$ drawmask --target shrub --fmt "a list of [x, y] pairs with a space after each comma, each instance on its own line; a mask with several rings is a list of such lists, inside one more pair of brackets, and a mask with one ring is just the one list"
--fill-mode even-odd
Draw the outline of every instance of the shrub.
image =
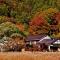
[[13, 17], [1, 16], [0, 17], [0, 24], [6, 22], [11, 22], [15, 24], [16, 23], [16, 19], [13, 18]]
[[5, 22], [4, 17], [5, 16], [0, 16], [0, 24], [4, 22]]
[[10, 22], [6, 22], [1, 24], [0, 25], [0, 33], [4, 33], [4, 35], [9, 36], [13, 33], [19, 33], [18, 30], [19, 32], [18, 28], [12, 23]]
[[10, 38], [6, 38], [6, 37], [3, 39], [1, 43], [3, 43], [3, 45], [1, 49], [3, 50], [1, 51], [21, 51], [21, 50], [24, 46], [25, 43], [23, 38], [20, 34], [14, 33], [16, 34], [12, 34]]

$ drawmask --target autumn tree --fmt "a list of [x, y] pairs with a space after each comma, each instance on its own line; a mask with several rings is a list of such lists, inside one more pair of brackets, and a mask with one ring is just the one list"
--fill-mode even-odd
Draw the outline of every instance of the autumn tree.
[[53, 24], [53, 28], [52, 26], [51, 29], [50, 31], [54, 34], [51, 34], [55, 37], [58, 37], [59, 39], [60, 35], [60, 12], [58, 12], [54, 14], [51, 18], [53, 21], [51, 25], [51, 27]]
[[31, 34], [43, 34], [46, 33], [44, 34], [48, 33], [48, 29], [49, 29], [47, 21], [44, 19], [44, 17], [38, 15], [38, 16], [33, 17], [30, 23], [28, 24], [30, 24], [30, 28], [29, 29]]

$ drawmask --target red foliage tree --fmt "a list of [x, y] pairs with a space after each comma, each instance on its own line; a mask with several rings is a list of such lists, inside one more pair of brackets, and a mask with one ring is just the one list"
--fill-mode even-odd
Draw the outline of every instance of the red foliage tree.
[[[37, 34], [46, 33], [48, 29], [47, 30], [48, 24], [46, 20], [45, 20], [43, 16], [38, 15], [38, 16], [33, 17], [33, 18], [29, 24], [30, 28], [29, 29], [30, 35], [32, 32], [33, 35]], [[47, 26], [47, 27], [46, 28], [46, 26]]]
[[33, 17], [33, 18], [29, 24], [32, 25], [36, 26], [40, 26], [46, 23], [46, 19], [45, 21], [44, 17], [40, 16], [35, 16], [37, 17]]

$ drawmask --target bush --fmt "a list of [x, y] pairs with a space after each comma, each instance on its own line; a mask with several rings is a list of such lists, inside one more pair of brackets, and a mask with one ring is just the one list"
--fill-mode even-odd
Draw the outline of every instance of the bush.
[[7, 19], [10, 20], [8, 18], [6, 19], [6, 16], [0, 16], [0, 24], [8, 21], [7, 20]]
[[13, 38], [11, 37], [16, 37], [14, 38], [19, 37], [24, 37], [20, 34], [18, 33], [14, 33], [9, 37]]
[[4, 33], [4, 35], [9, 36], [13, 33], [19, 33], [19, 32], [18, 28], [12, 23], [10, 22], [7, 22], [0, 24], [0, 33]]
[[15, 33], [13, 34], [12, 34], [10, 38], [8, 37], [4, 37], [0, 40], [0, 44], [1, 43], [4, 45], [0, 45], [1, 47], [1, 51], [21, 51], [21, 50], [24, 46], [25, 43], [22, 35]]

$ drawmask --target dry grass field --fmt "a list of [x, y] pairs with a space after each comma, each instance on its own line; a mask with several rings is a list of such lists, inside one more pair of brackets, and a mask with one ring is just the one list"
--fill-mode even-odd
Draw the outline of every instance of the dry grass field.
[[41, 52], [13, 52], [15, 53], [11, 52], [6, 52], [2, 53], [1, 51], [0, 56], [0, 60], [60, 60], [60, 52], [53, 52], [55, 53], [51, 52], [43, 52], [45, 53]]

